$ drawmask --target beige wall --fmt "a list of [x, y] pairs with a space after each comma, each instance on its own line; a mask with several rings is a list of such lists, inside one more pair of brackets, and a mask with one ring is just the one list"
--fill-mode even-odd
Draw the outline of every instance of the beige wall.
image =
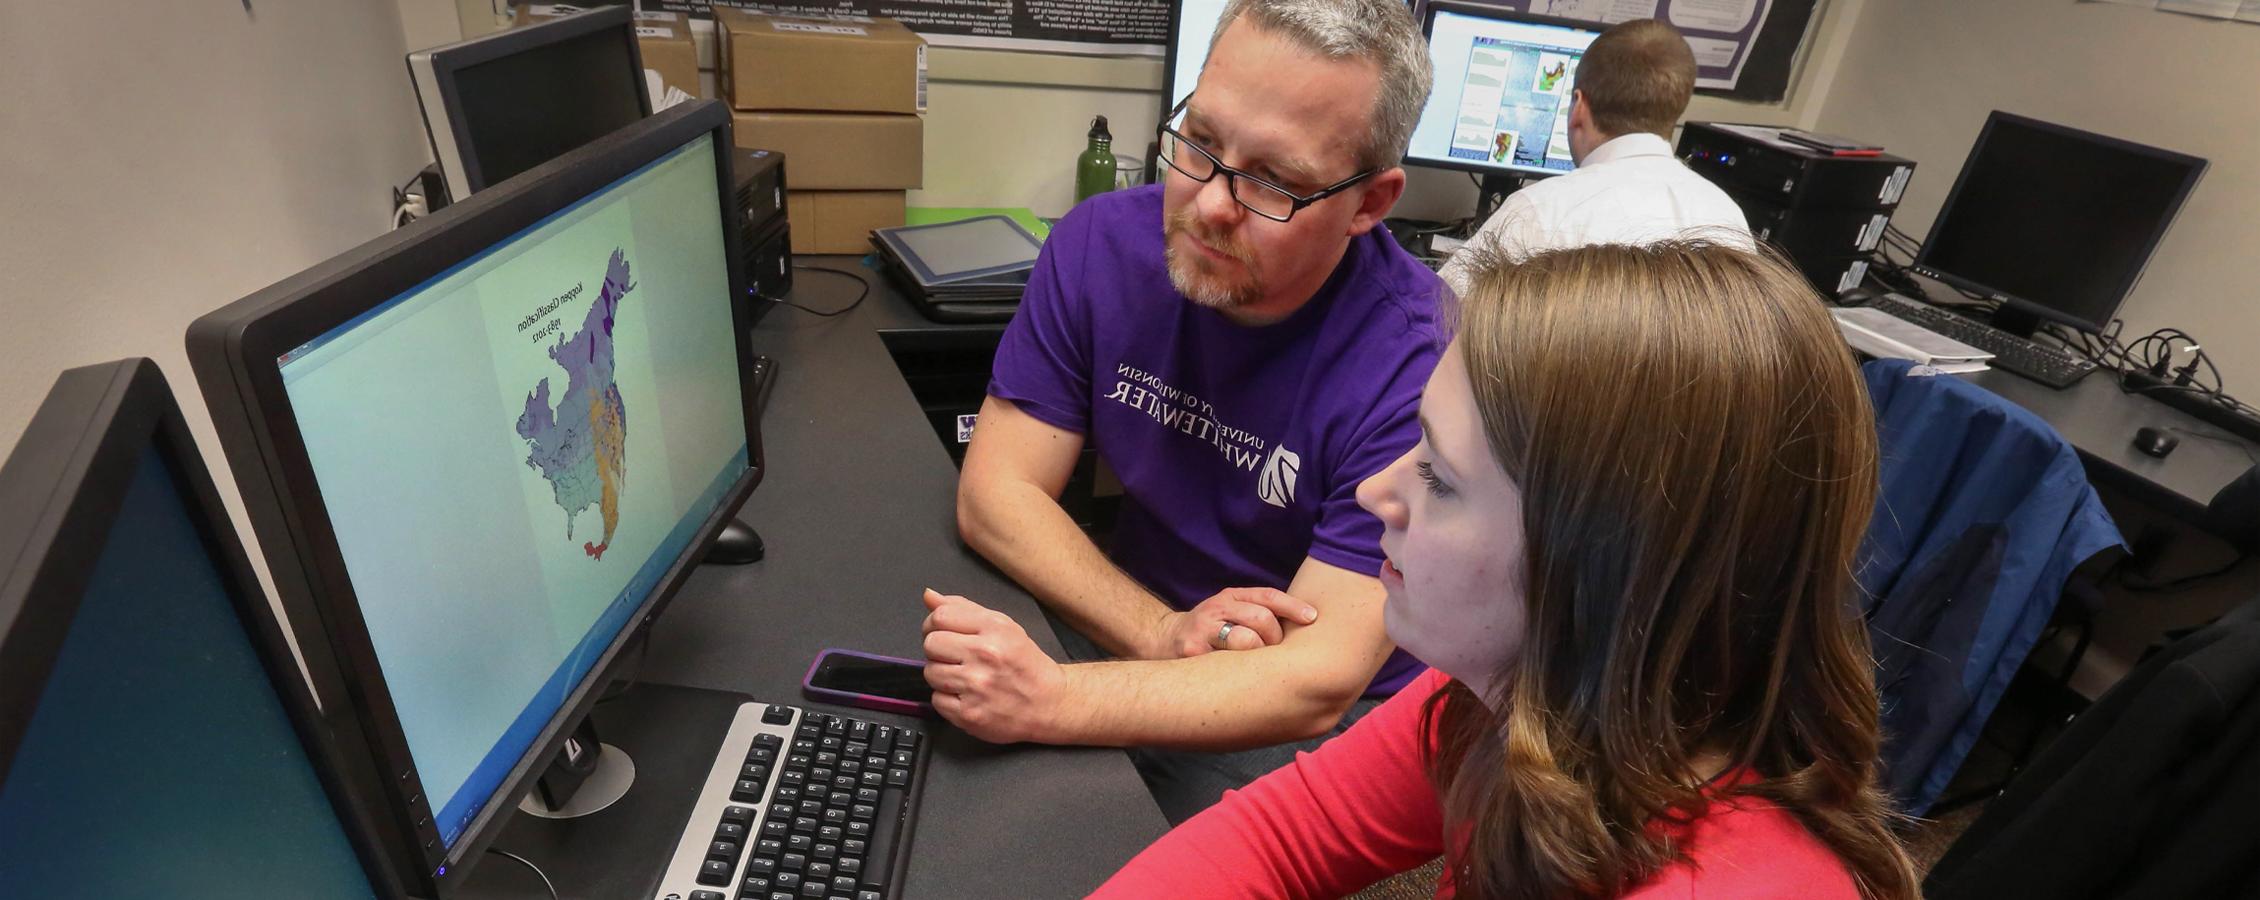
[[57, 372], [67, 367], [131, 355], [155, 356], [170, 377], [209, 453], [218, 461], [183, 352], [183, 333], [190, 319], [386, 231], [390, 220], [389, 186], [406, 179], [428, 160], [403, 60], [402, 17], [390, 3], [253, 2], [253, 15], [236, 2], [138, 4], [131, 14], [94, 15], [75, 4], [0, 0], [0, 168], [8, 188], [0, 196], [0, 301], [9, 325], [0, 332], [0, 446], [11, 446]]
[[1897, 222], [1918, 238], [1926, 232], [1988, 112], [1996, 108], [2205, 157], [2210, 168], [2121, 312], [2131, 334], [2171, 325], [2192, 332], [2215, 353], [2233, 394], [2260, 395], [2260, 236], [2249, 202], [2260, 195], [2260, 107], [2254, 106], [2253, 84], [2260, 84], [2260, 25], [2217, 22], [2129, 6], [2052, 0], [1885, 0], [1868, 2], [1820, 115], [1817, 127], [1881, 143], [1920, 162]]

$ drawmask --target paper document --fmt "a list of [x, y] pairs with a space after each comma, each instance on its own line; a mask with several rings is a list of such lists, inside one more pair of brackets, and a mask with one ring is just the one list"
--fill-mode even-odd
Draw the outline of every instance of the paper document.
[[1952, 371], [1981, 371], [1993, 354], [1942, 335], [1874, 308], [1859, 307], [1830, 310], [1840, 331], [1851, 346], [1863, 353], [1880, 358], [1906, 359]]

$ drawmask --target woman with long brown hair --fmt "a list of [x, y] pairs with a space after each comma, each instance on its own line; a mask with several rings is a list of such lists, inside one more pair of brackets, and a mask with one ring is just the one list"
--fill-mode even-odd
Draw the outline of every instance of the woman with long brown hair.
[[1393, 641], [1435, 668], [1345, 734], [1172, 831], [1100, 889], [1107, 896], [1336, 896], [1443, 854], [1442, 895], [1485, 898], [1754, 896], [1894, 900], [1916, 896], [1915, 874], [1889, 830], [1893, 814], [1876, 785], [1880, 736], [1868, 646], [1851, 597], [1851, 563], [1875, 500], [1876, 440], [1872, 413], [1853, 362], [1809, 287], [1779, 261], [1698, 241], [1588, 247], [1480, 266], [1462, 306], [1459, 331], [1422, 397], [1423, 442], [1361, 487], [1358, 499], [1384, 522], [1386, 624]]

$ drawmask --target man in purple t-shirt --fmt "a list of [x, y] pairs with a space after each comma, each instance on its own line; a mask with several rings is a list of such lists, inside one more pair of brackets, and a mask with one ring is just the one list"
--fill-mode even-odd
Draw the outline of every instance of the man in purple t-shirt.
[[[983, 739], [1244, 753], [1186, 755], [1142, 750], [1137, 757], [1166, 812], [1178, 820], [1292, 756], [1274, 745], [1318, 738], [1417, 675], [1419, 664], [1392, 648], [1381, 626], [1379, 522], [1356, 505], [1355, 486], [1418, 442], [1418, 393], [1437, 357], [1440, 280], [1377, 227], [1403, 190], [1402, 150], [1429, 89], [1429, 63], [1417, 26], [1400, 0], [1237, 0], [1229, 6], [1195, 91], [1163, 131], [1164, 184], [1092, 197], [1053, 228], [1000, 350], [959, 484], [961, 534], [1075, 632], [1061, 638], [1116, 660], [1063, 667], [1036, 648], [1018, 623], [965, 599], [928, 593], [927, 673], [943, 715]], [[1123, 508], [1107, 555], [1078, 529], [1056, 500], [1087, 441], [1122, 480]]]

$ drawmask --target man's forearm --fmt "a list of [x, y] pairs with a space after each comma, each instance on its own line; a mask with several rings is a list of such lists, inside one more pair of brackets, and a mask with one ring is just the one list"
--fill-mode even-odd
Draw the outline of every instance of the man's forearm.
[[968, 544], [1035, 596], [1040, 602], [1109, 653], [1128, 658], [1141, 658], [1155, 652], [1148, 644], [1159, 619], [1173, 610], [1113, 564], [1051, 497], [1032, 485], [1005, 483], [960, 498], [959, 527]]
[[1376, 671], [1387, 652], [1385, 645], [1370, 665], [1325, 665], [1300, 649], [1281, 644], [1256, 650], [1212, 653], [1181, 659], [1102, 662], [1065, 666], [1067, 702], [1054, 731], [1041, 737], [1046, 743], [1111, 746], [1138, 746], [1207, 751], [1241, 750], [1319, 736], [1334, 726], [1357, 699], [1366, 684], [1355, 673]]

